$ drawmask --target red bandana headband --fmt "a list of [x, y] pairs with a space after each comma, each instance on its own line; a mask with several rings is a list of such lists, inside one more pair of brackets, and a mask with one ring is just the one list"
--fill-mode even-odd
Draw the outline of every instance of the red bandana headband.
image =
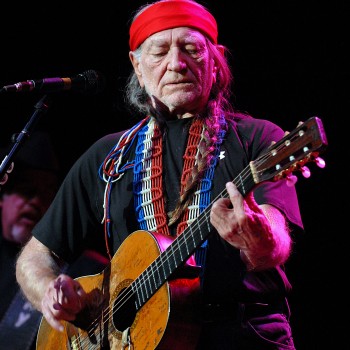
[[198, 4], [190, 2], [178, 0], [172, 0], [168, 1], [161, 1], [150, 6], [138, 15], [131, 25], [130, 30], [130, 35], [129, 44], [131, 51], [136, 50], [148, 37], [157, 32], [177, 27], [190, 27], [198, 30], [208, 37], [213, 43], [217, 44], [218, 30], [215, 18], [205, 9]]

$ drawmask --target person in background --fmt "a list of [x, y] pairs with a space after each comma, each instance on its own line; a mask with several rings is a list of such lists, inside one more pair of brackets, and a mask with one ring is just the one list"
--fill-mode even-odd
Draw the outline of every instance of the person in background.
[[[23, 349], [31, 348], [40, 319], [39, 315], [30, 304], [18, 295], [19, 288], [15, 275], [15, 261], [20, 251], [30, 238], [32, 229], [41, 218], [48, 208], [56, 193], [60, 182], [59, 163], [53, 149], [49, 135], [41, 131], [36, 131], [22, 145], [14, 159], [12, 171], [7, 174], [7, 181], [1, 186], [0, 195], [0, 298], [0, 349], [9, 348], [10, 337], [14, 345], [20, 339], [22, 343]], [[0, 150], [1, 162], [10, 151], [13, 144], [12, 143]], [[23, 339], [27, 333], [28, 340]]]
[[[267, 181], [251, 188], [246, 182], [250, 175], [249, 164], [285, 135], [283, 129], [270, 121], [237, 111], [231, 101], [232, 75], [227, 56], [228, 50], [218, 42], [218, 24], [209, 10], [197, 2], [189, 0], [163, 0], [142, 6], [132, 20], [129, 33], [130, 59], [133, 69], [127, 84], [126, 95], [132, 110], [141, 116], [140, 121], [129, 129], [107, 135], [98, 140], [81, 156], [68, 173], [51, 206], [32, 232], [33, 236], [24, 248], [17, 261], [16, 276], [25, 295], [43, 315], [53, 336], [70, 341], [77, 347], [76, 340], [89, 344], [97, 341], [107, 348], [168, 349], [295, 350], [288, 301], [291, 285], [283, 268], [292, 251], [291, 231], [303, 227], [295, 187], [285, 180]], [[90, 304], [91, 290], [58, 270], [57, 261], [72, 263], [85, 246], [92, 243], [109, 253], [111, 265], [100, 288], [101, 300], [112, 301], [89, 330], [89, 339], [83, 339], [66, 333], [69, 322], [77, 325]], [[166, 240], [177, 239], [160, 258], [153, 254], [147, 237], [155, 237], [161, 248]], [[172, 301], [179, 292], [179, 313], [160, 298], [170, 285]], [[167, 323], [167, 313], [177, 316], [177, 322]], [[132, 301], [129, 309], [121, 309]]]
[[[0, 298], [0, 349], [35, 349], [35, 338], [39, 324], [42, 315], [34, 309], [28, 301], [21, 295], [15, 274], [15, 263], [19, 252], [31, 237], [32, 229], [45, 213], [53, 199], [59, 187], [61, 179], [59, 162], [54, 150], [50, 136], [46, 131], [35, 131], [23, 144], [14, 158], [12, 171], [7, 174], [7, 181], [1, 185], [0, 194]], [[13, 144], [0, 150], [0, 157], [1, 161], [8, 155]], [[86, 258], [84, 268], [92, 267], [92, 260], [90, 263]], [[99, 263], [95, 272], [100, 272], [105, 265]], [[81, 272], [87, 272], [80, 266]], [[94, 252], [88, 252], [90, 257]]]

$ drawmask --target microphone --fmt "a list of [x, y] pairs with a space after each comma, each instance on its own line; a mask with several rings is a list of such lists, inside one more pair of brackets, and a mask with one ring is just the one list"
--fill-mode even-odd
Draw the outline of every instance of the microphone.
[[73, 90], [83, 92], [83, 93], [94, 94], [100, 93], [104, 89], [105, 83], [105, 79], [100, 72], [93, 70], [88, 70], [84, 72], [73, 77], [61, 78], [57, 77], [51, 78], [46, 78], [38, 80], [29, 80], [10, 85], [3, 86], [0, 92], [24, 92], [39, 91], [45, 93], [49, 93], [63, 91]]

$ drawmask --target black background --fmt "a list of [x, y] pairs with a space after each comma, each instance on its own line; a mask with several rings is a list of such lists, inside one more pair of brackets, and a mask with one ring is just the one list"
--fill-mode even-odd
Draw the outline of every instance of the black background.
[[[298, 174], [297, 186], [305, 229], [305, 233], [297, 237], [294, 252], [287, 267], [294, 289], [291, 301], [294, 336], [298, 350], [328, 349], [345, 349], [347, 344], [348, 318], [347, 270], [349, 258], [347, 244], [348, 224], [346, 208], [347, 150], [348, 89], [349, 73], [348, 36], [349, 6], [344, 3], [335, 1], [322, 3], [286, 1], [233, 1], [228, 7], [219, 1], [205, 1], [219, 22], [219, 41], [228, 47], [232, 53], [231, 64], [235, 79], [234, 90], [236, 107], [249, 112], [256, 117], [270, 119], [286, 130], [293, 130], [300, 122], [317, 115], [323, 121], [329, 145], [322, 157], [327, 162], [324, 170], [310, 163], [311, 177], [307, 179]], [[135, 123], [135, 116], [124, 107], [123, 87], [131, 68], [128, 57], [128, 25], [130, 17], [143, 1], [129, 1], [125, 4], [96, 2], [91, 3], [64, 2], [8, 4], [8, 10], [0, 13], [2, 30], [1, 36], [0, 86], [30, 79], [40, 79], [46, 77], [73, 77], [89, 69], [101, 71], [106, 78], [106, 89], [99, 95], [84, 95], [73, 92], [54, 94], [52, 106], [38, 121], [36, 128], [48, 130], [53, 138], [64, 172], [68, 170], [80, 154], [93, 142], [103, 135], [129, 127]], [[12, 134], [20, 132], [27, 124], [41, 95], [36, 93], [0, 94], [0, 146], [7, 144]]]

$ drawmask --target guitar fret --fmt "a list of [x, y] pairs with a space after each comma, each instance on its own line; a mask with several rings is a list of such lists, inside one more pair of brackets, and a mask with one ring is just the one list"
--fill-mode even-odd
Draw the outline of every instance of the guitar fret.
[[[162, 281], [162, 279], [160, 273], [161, 268], [163, 265], [162, 257], [163, 258], [162, 254], [161, 253], [157, 259], [156, 259], [154, 263], [157, 264], [157, 268], [156, 270], [157, 274], [157, 278], [155, 278], [156, 276], [154, 275], [154, 282], [157, 287], [161, 285]], [[158, 261], [159, 259], [159, 263], [157, 263]], [[164, 277], [165, 279], [165, 276]]]
[[[194, 248], [196, 245], [196, 243], [194, 235], [192, 232], [192, 224], [189, 228], [190, 233], [191, 231], [191, 236], [192, 240], [191, 241]], [[197, 219], [196, 223], [198, 221]]]
[[[165, 264], [166, 263], [162, 262], [163, 270], [162, 268], [163, 274], [163, 278], [166, 279], [167, 277], [166, 271], [165, 268]], [[159, 259], [161, 260], [164, 254], [160, 254], [159, 258], [157, 258], [157, 260]], [[167, 262], [167, 259], [165, 259], [165, 262]]]
[[180, 247], [182, 247], [184, 246], [186, 250], [186, 256], [184, 256], [182, 257], [182, 261], [186, 260], [193, 252], [196, 246], [196, 244], [195, 235], [193, 234], [192, 225], [187, 228], [187, 232], [184, 232], [179, 238], [182, 242]]
[[[179, 259], [180, 257], [180, 261], [184, 261], [181, 250], [181, 247], [179, 243], [180, 240], [179, 239], [175, 240], [177, 241], [178, 250], [180, 254]], [[184, 242], [186, 247], [187, 248], [186, 242]], [[188, 253], [188, 248], [187, 251]]]
[[152, 272], [152, 273], [149, 279], [150, 287], [150, 293], [152, 296], [152, 292], [157, 286], [156, 280], [155, 278], [155, 274], [158, 269], [156, 267]]
[[[199, 222], [197, 223], [199, 235], [200, 239], [200, 241], [204, 240], [204, 238], [203, 233], [201, 229], [201, 225], [199, 225]], [[206, 215], [205, 217], [206, 211], [204, 211], [202, 215], [202, 217], [206, 219], [205, 221], [207, 222]], [[209, 232], [209, 230], [206, 231]], [[199, 245], [199, 242], [198, 243]]]
[[146, 277], [144, 286], [146, 299], [144, 301], [148, 300], [152, 290], [151, 280], [150, 276], [154, 275], [153, 274], [152, 264], [153, 265], [152, 263], [147, 270], [151, 272], [147, 272], [147, 277]]
[[[197, 229], [195, 230], [192, 224], [188, 229], [189, 233], [190, 234], [191, 234], [193, 238], [193, 247], [191, 248], [195, 249], [198, 246], [199, 242], [199, 241], [196, 237], [196, 236], [195, 232], [199, 231], [200, 234], [200, 228], [199, 221], [201, 220], [197, 220], [196, 223]], [[201, 218], [202, 216], [203, 215], [198, 216]]]
[[150, 266], [152, 273], [147, 276], [148, 286], [149, 284], [149, 290], [148, 288], [149, 293], [146, 294], [148, 300], [149, 298], [149, 297], [153, 295], [153, 293], [157, 290], [160, 285], [160, 280], [157, 281], [155, 277], [155, 273], [160, 270], [157, 264], [158, 259], [156, 259]]
[[[153, 274], [154, 288], [154, 290], [156, 290], [162, 285], [163, 281], [159, 272], [159, 269], [160, 271], [163, 264], [162, 261], [162, 255], [160, 255], [154, 262], [152, 265], [155, 265], [156, 268], [154, 269], [157, 273], [158, 278], [154, 278], [156, 277], [156, 273]], [[168, 278], [167, 277], [164, 273], [164, 278]]]
[[243, 179], [241, 175], [239, 175], [236, 180], [235, 185], [236, 185], [239, 190], [240, 188], [240, 192], [242, 195], [246, 195], [247, 192], [245, 188]]
[[146, 276], [143, 280], [141, 284], [140, 282], [140, 287], [139, 289], [141, 293], [140, 295], [141, 297], [141, 302], [144, 303], [146, 301], [145, 296], [144, 289], [145, 291], [145, 285], [144, 280], [147, 278], [147, 270], [150, 268], [148, 267], [143, 274], [144, 275]]
[[[154, 277], [154, 273], [155, 269], [154, 270], [153, 265], [155, 265], [155, 261], [131, 284], [132, 291], [136, 292], [136, 306], [138, 310], [143, 304], [145, 304], [148, 300], [153, 294], [157, 285], [156, 281]], [[153, 284], [152, 286], [152, 282], [153, 280]]]
[[[176, 259], [176, 251], [174, 251], [174, 248], [172, 244], [171, 246], [173, 261], [173, 265], [172, 265], [170, 270], [171, 272], [175, 270], [174, 269], [178, 267], [178, 261]], [[169, 262], [170, 264], [170, 261]]]
[[138, 288], [135, 286], [138, 284], [139, 278], [136, 279], [132, 282], [134, 283], [131, 283], [130, 287], [134, 295], [136, 295], [135, 301], [136, 307], [136, 309], [139, 309], [142, 305], [140, 298], [140, 294], [138, 292]]
[[[199, 237], [196, 241], [194, 238], [194, 248], [197, 248], [201, 242], [203, 242], [207, 237], [211, 229], [211, 227], [209, 219], [209, 216], [210, 212], [208, 207], [206, 210], [204, 210], [200, 216], [200, 220], [197, 220], [196, 224], [197, 226], [197, 231], [199, 235]], [[206, 225], [207, 226], [203, 226], [203, 220]], [[193, 231], [192, 228], [191, 231]]]
[[210, 232], [212, 227], [211, 226], [209, 218], [209, 213], [207, 213], [206, 216], [207, 230], [207, 232]]

